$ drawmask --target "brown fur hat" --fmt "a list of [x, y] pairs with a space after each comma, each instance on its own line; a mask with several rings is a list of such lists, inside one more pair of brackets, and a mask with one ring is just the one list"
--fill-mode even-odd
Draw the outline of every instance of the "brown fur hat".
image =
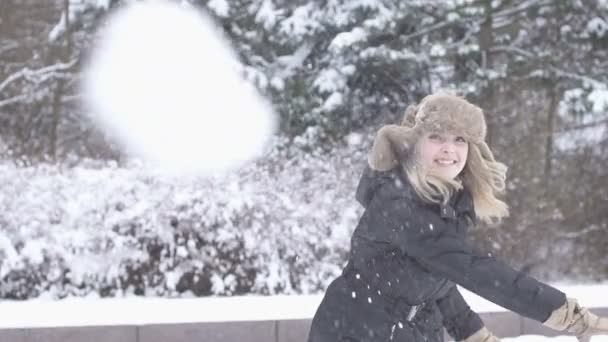
[[472, 104], [463, 98], [443, 92], [439, 92], [423, 98], [419, 105], [411, 105], [407, 107], [401, 125], [386, 125], [379, 130], [376, 137], [368, 160], [371, 167], [379, 171], [386, 171], [395, 167], [408, 156], [412, 138], [417, 133], [430, 131], [447, 132], [462, 136], [471, 143], [478, 145], [483, 156], [493, 161], [493, 157], [485, 142], [487, 127], [483, 111], [477, 106]]

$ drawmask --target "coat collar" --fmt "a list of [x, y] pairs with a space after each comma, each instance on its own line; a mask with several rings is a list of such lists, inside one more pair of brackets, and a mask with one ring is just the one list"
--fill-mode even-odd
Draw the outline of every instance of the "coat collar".
[[[443, 218], [455, 219], [460, 216], [464, 215], [468, 215], [472, 220], [476, 219], [474, 208], [474, 204], [471, 193], [467, 189], [463, 188], [454, 194], [446, 204], [433, 204], [433, 206], [438, 207], [438, 214]], [[404, 187], [411, 198], [418, 201], [422, 201], [411, 185], [406, 177], [400, 173], [396, 174], [393, 174], [393, 179], [399, 179], [404, 185]]]
[[459, 216], [463, 215], [467, 215], [472, 218], [475, 218], [474, 208], [474, 204], [470, 192], [466, 189], [462, 189], [453, 195], [447, 204], [443, 204], [439, 205], [440, 209], [440, 216], [443, 218], [450, 218], [455, 219]]
[[[400, 188], [400, 192], [412, 200], [423, 202], [413, 188], [406, 177], [396, 168], [389, 171], [376, 171], [366, 166], [357, 188], [356, 197], [359, 202], [365, 207], [369, 204], [374, 196], [377, 189], [384, 184], [388, 182]], [[438, 214], [443, 218], [456, 218], [462, 215], [468, 215], [471, 219], [475, 220], [474, 204], [470, 193], [467, 189], [463, 189], [454, 194], [450, 200], [446, 205], [432, 205], [438, 208]]]

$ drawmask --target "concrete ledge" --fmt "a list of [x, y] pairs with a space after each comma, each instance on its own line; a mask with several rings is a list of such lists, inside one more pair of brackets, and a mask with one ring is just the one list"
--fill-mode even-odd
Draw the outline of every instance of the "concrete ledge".
[[[480, 315], [485, 324], [492, 333], [501, 338], [510, 337], [516, 337], [522, 334], [521, 324], [521, 320], [519, 316], [511, 312], [506, 312], [501, 312], [480, 313]], [[444, 341], [453, 341], [452, 337], [448, 335], [447, 331], [444, 330]]]
[[278, 321], [277, 338], [276, 342], [306, 342], [311, 323], [311, 319], [305, 319], [301, 320], [292, 320]]
[[253, 341], [265, 341], [269, 342], [276, 341], [276, 322], [272, 321], [260, 321], [258, 322], [235, 322], [176, 324], [154, 325], [139, 327], [139, 340], [129, 342], [190, 342], [194, 341], [217, 342], [226, 342], [233, 341], [237, 342]]
[[24, 329], [0, 329], [0, 342], [25, 342], [26, 334], [26, 330]]
[[[25, 334], [24, 342], [79, 342], [83, 341], [108, 342], [133, 342], [137, 341], [137, 327], [121, 326], [98, 326], [96, 327], [67, 327], [49, 328], [25, 329]], [[2, 331], [0, 331], [0, 341], [4, 342]]]
[[[44, 328], [0, 329], [0, 342], [168, 342], [190, 342], [194, 341], [217, 342], [306, 342], [311, 322], [310, 318], [286, 320], [243, 321], [227, 322], [187, 323], [115, 326], [117, 325], [99, 326]], [[512, 312], [486, 312], [480, 314], [487, 327], [496, 335], [501, 338], [532, 334], [548, 336], [564, 335], [544, 327], [540, 323], [518, 316]], [[591, 310], [599, 315], [608, 316], [608, 308], [595, 308]], [[451, 341], [450, 337], [446, 333], [446, 341]]]
[[522, 329], [522, 325], [521, 316], [514, 313], [505, 311], [506, 312], [495, 312], [485, 313], [481, 314], [482, 319], [490, 331], [497, 336], [502, 338], [509, 337], [515, 337], [523, 334], [524, 330]]

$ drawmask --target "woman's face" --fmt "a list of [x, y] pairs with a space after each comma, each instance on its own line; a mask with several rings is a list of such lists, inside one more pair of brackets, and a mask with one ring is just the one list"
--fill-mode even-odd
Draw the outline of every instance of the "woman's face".
[[467, 158], [469, 145], [464, 137], [447, 133], [425, 132], [416, 144], [416, 154], [417, 162], [423, 165], [430, 173], [447, 178], [453, 179], [457, 177], [464, 168]]

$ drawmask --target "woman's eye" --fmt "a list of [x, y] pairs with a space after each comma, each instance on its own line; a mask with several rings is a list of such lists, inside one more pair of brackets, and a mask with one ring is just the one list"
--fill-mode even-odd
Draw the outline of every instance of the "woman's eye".
[[466, 140], [462, 137], [457, 137], [456, 140], [456, 142], [461, 143], [466, 143]]
[[441, 137], [437, 134], [431, 134], [430, 136], [429, 134], [429, 139], [434, 140], [440, 140]]

